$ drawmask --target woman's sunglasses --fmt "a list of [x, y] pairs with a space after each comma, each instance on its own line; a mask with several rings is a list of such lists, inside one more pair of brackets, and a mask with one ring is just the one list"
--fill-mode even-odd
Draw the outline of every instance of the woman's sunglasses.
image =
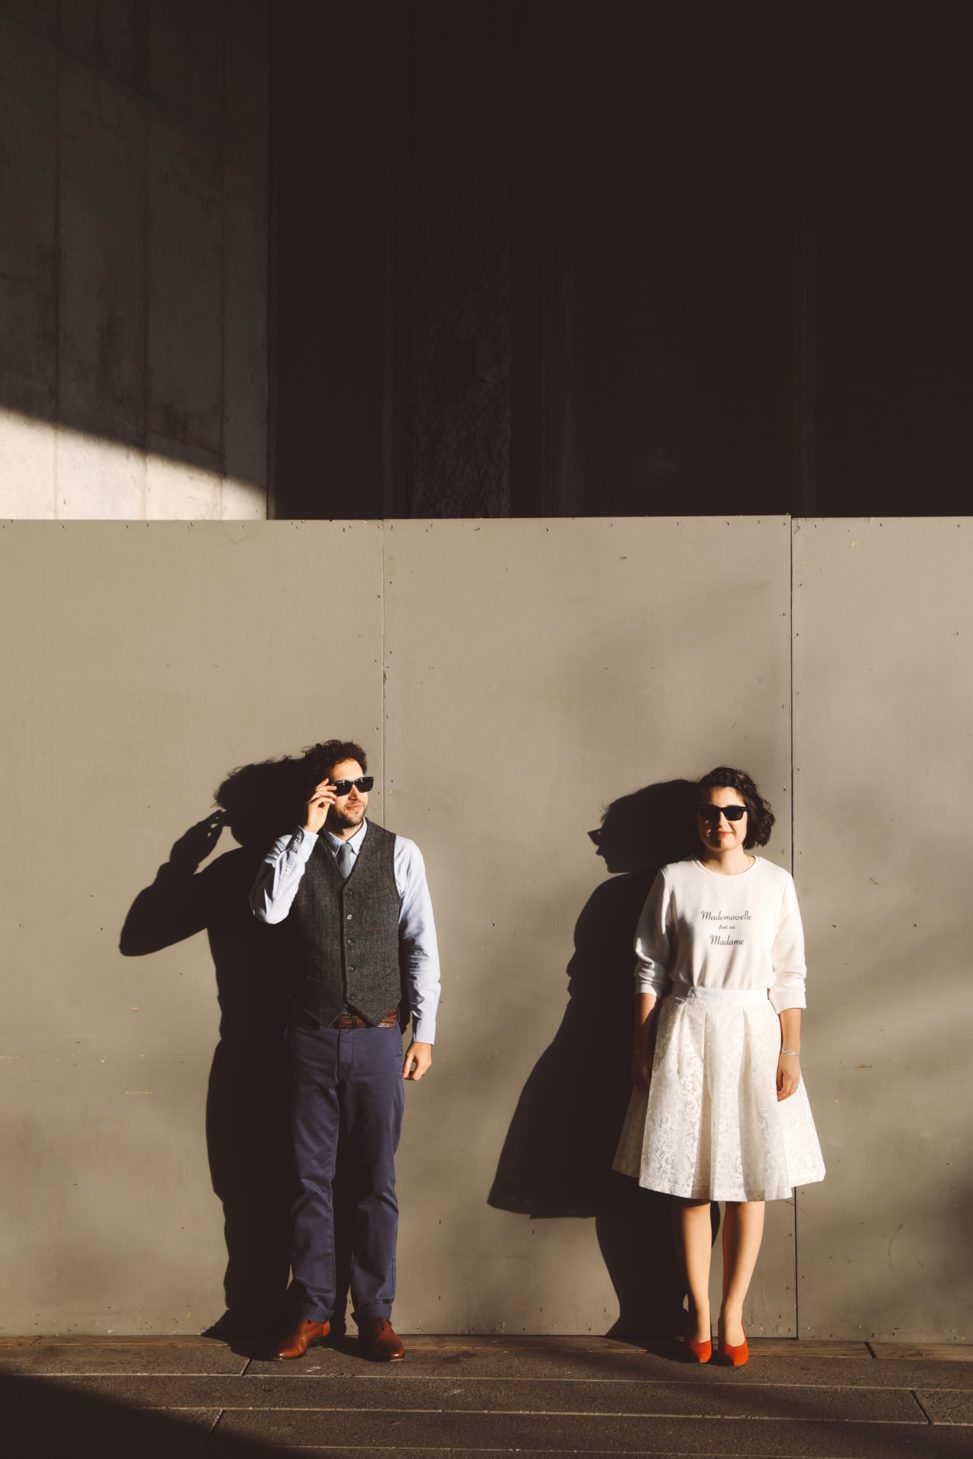
[[746, 813], [746, 806], [734, 804], [722, 807], [710, 804], [702, 804], [697, 806], [697, 813], [704, 821], [717, 823], [722, 815], [729, 821], [733, 822], [741, 820]]
[[347, 795], [353, 786], [361, 793], [369, 792], [372, 788], [374, 783], [374, 776], [365, 775], [353, 780], [340, 780], [332, 782], [332, 788], [338, 798]]

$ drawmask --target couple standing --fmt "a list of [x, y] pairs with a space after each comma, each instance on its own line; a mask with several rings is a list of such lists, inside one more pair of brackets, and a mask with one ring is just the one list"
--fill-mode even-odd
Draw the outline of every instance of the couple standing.
[[[774, 815], [746, 772], [719, 767], [697, 783], [695, 808], [699, 855], [661, 869], [642, 911], [636, 941], [635, 1089], [614, 1166], [646, 1187], [674, 1196], [674, 1228], [689, 1292], [688, 1355], [703, 1363], [712, 1355], [709, 1306], [710, 1202], [725, 1199], [723, 1296], [719, 1326], [719, 1358], [738, 1366], [748, 1360], [742, 1310], [761, 1242], [764, 1200], [788, 1197], [794, 1186], [821, 1179], [825, 1171], [800, 1072], [799, 1045], [805, 974], [803, 932], [789, 873], [749, 853], [769, 841]], [[299, 1187], [292, 1213], [290, 1265], [303, 1302], [299, 1319], [277, 1348], [278, 1358], [297, 1358], [328, 1336], [337, 1294], [333, 1179], [339, 1152], [353, 1209], [350, 1286], [360, 1343], [367, 1356], [385, 1361], [403, 1358], [405, 1348], [391, 1326], [397, 1221], [393, 1165], [403, 1110], [402, 1080], [421, 1080], [431, 1064], [440, 983], [435, 929], [422, 858], [415, 844], [364, 820], [372, 781], [361, 746], [333, 739], [307, 752], [309, 793], [301, 827], [275, 841], [250, 892], [253, 912], [265, 923], [282, 923], [289, 980], [288, 1056], [291, 1134]], [[411, 1016], [414, 1034], [403, 1059], [400, 1031]]]

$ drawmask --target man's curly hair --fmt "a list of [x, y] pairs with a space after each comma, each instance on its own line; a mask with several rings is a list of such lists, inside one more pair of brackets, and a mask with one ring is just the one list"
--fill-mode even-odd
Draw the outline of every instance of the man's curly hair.
[[744, 842], [744, 849], [765, 845], [769, 841], [775, 818], [769, 803], [761, 796], [754, 781], [745, 771], [727, 767], [717, 767], [698, 781], [697, 791], [704, 791], [715, 788], [731, 788], [737, 791], [743, 799], [748, 813], [747, 822], [747, 835]]
[[367, 758], [365, 750], [355, 742], [332, 739], [307, 747], [304, 752], [303, 759], [312, 778], [310, 782], [311, 788], [327, 776], [335, 765], [345, 760], [354, 760], [360, 764], [363, 771], [367, 773]]

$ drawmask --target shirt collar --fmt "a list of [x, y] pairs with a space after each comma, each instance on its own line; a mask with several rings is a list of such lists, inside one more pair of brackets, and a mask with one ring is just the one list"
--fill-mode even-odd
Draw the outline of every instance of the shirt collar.
[[361, 827], [347, 841], [343, 841], [325, 828], [324, 833], [330, 848], [333, 853], [337, 851], [341, 845], [348, 845], [357, 857], [368, 826], [367, 820], [363, 820]]

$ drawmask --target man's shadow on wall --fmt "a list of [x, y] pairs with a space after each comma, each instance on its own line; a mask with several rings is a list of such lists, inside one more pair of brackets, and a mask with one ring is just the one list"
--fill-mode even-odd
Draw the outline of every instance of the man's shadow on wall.
[[[297, 826], [308, 793], [307, 768], [298, 758], [252, 764], [231, 772], [214, 797], [221, 809], [190, 828], [175, 844], [153, 883], [138, 894], [127, 916], [119, 943], [123, 955], [140, 956], [169, 947], [205, 929], [215, 967], [221, 1026], [209, 1077], [206, 1114], [207, 1145], [213, 1188], [223, 1205], [227, 1263], [224, 1281], [226, 1312], [207, 1332], [260, 1352], [266, 1341], [290, 1325], [288, 1237], [290, 1206], [295, 1194], [287, 1116], [284, 1065], [286, 1006], [279, 928], [259, 923], [250, 910], [249, 896], [260, 862], [276, 838]], [[214, 848], [225, 825], [240, 845], [198, 870]], [[339, 1229], [339, 1273], [348, 1281], [343, 1232]], [[339, 1328], [343, 1309], [340, 1295], [336, 1321]], [[336, 1203], [340, 1196], [340, 1174], [336, 1181]]]
[[655, 874], [664, 863], [697, 854], [692, 815], [694, 783], [678, 779], [645, 787], [610, 804], [599, 829], [589, 834], [612, 877], [597, 887], [576, 921], [574, 953], [568, 965], [568, 1003], [557, 1033], [532, 1070], [514, 1112], [488, 1199], [490, 1206], [535, 1218], [594, 1217], [599, 1246], [619, 1302], [619, 1315], [608, 1335], [622, 1339], [665, 1338], [682, 1334], [684, 1284], [672, 1240], [670, 1198], [639, 1187], [635, 1181], [612, 1171], [611, 1165], [631, 1091], [634, 984], [634, 938], [638, 918]]

